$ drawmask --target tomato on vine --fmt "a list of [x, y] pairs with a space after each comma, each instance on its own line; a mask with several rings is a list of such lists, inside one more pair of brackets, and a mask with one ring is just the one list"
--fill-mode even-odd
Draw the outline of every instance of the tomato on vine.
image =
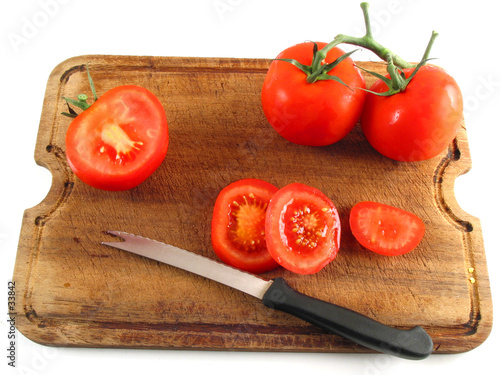
[[363, 76], [349, 56], [352, 52], [345, 54], [340, 48], [331, 48], [324, 56], [317, 53], [327, 44], [321, 43], [306, 42], [288, 48], [281, 52], [271, 64], [266, 76], [262, 89], [261, 100], [264, 113], [270, 125], [284, 138], [296, 144], [312, 146], [321, 146], [333, 144], [347, 135], [353, 128], [358, 121], [361, 114], [366, 93], [361, 90], [353, 90], [354, 87], [366, 88]]
[[[436, 66], [426, 65], [421, 67], [403, 91], [394, 95], [384, 96], [376, 94], [386, 92], [388, 85], [385, 79], [378, 79], [369, 90], [373, 92], [368, 94], [361, 120], [362, 130], [369, 143], [381, 154], [395, 160], [402, 161], [420, 161], [432, 158], [444, 151], [455, 137], [463, 118], [463, 104], [462, 95], [457, 83], [445, 70]], [[411, 75], [415, 69], [407, 69], [402, 71], [406, 75]], [[383, 78], [388, 79], [389, 75]]]
[[[433, 32], [421, 62], [416, 65], [407, 62], [387, 48], [375, 41], [372, 34], [367, 3], [361, 3], [367, 32], [362, 38], [338, 34], [330, 44], [318, 43], [303, 43], [283, 51], [272, 63], [266, 76], [262, 91], [262, 106], [269, 123], [285, 138], [297, 144], [320, 146], [334, 143], [346, 135], [354, 126], [360, 116], [362, 129], [369, 143], [384, 156], [401, 161], [417, 161], [429, 159], [444, 151], [455, 137], [463, 116], [463, 99], [457, 83], [441, 68], [426, 65], [432, 45], [438, 34]], [[364, 86], [364, 80], [349, 56], [352, 52], [343, 55], [337, 46], [344, 43], [368, 49], [387, 62], [387, 72], [385, 76], [372, 72], [368, 72], [379, 78], [368, 91]]]

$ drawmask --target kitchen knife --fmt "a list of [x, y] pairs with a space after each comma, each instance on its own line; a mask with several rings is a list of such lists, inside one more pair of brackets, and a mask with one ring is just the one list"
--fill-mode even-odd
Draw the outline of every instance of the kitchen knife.
[[119, 231], [108, 231], [108, 233], [125, 241], [102, 242], [102, 244], [130, 252], [183, 269], [226, 285], [261, 299], [265, 306], [288, 313], [331, 332], [371, 349], [406, 359], [424, 359], [433, 351], [433, 341], [422, 327], [417, 326], [409, 330], [403, 330], [387, 326], [372, 319], [349, 309], [308, 296], [297, 291], [290, 287], [283, 278], [277, 278], [273, 280], [266, 280], [210, 259], [174, 246], [139, 236]]

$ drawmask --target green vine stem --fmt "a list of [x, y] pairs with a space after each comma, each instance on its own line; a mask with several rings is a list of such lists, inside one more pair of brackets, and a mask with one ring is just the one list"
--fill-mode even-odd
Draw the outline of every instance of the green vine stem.
[[[371, 74], [383, 80], [388, 85], [388, 91], [375, 94], [386, 96], [395, 94], [404, 90], [420, 68], [429, 60], [429, 55], [435, 39], [439, 35], [433, 31], [422, 60], [417, 64], [413, 64], [409, 63], [376, 41], [373, 37], [368, 9], [370, 4], [364, 2], [360, 4], [363, 12], [366, 31], [364, 37], [354, 37], [341, 34], [337, 35], [334, 40], [318, 51], [316, 43], [314, 44], [313, 57], [311, 65], [304, 65], [293, 59], [279, 59], [292, 64], [305, 73], [307, 82], [311, 84], [319, 80], [334, 80], [345, 85], [340, 78], [328, 74], [335, 66], [355, 51], [352, 51], [345, 54], [332, 63], [324, 65], [324, 61], [329, 51], [340, 44], [349, 44], [361, 47], [369, 50], [373, 52], [387, 63], [387, 71], [391, 79], [386, 78], [380, 74], [368, 71]], [[408, 77], [404, 74], [403, 69], [414, 68], [412, 74]]]
[[387, 71], [389, 74], [389, 78], [375, 72], [369, 71], [358, 66], [358, 68], [362, 69], [383, 81], [384, 81], [388, 89], [387, 91], [380, 93], [362, 88], [363, 90], [379, 96], [390, 96], [398, 93], [404, 91], [410, 82], [422, 66], [425, 65], [428, 60], [430, 60], [428, 56], [435, 40], [438, 35], [439, 34], [433, 31], [428, 45], [420, 62], [414, 68], [409, 77], [407, 77], [404, 71], [400, 68], [396, 66], [393, 60], [393, 57], [390, 53], [387, 58]]
[[415, 65], [409, 63], [394, 53], [389, 49], [383, 46], [374, 39], [372, 33], [368, 9], [370, 4], [364, 2], [360, 5], [363, 12], [366, 31], [365, 35], [362, 37], [354, 37], [341, 34], [337, 35], [334, 40], [318, 51], [312, 64], [313, 71], [319, 68], [322, 61], [330, 50], [340, 44], [349, 44], [365, 48], [373, 52], [383, 60], [387, 62], [391, 59], [396, 66], [403, 69], [415, 67]]

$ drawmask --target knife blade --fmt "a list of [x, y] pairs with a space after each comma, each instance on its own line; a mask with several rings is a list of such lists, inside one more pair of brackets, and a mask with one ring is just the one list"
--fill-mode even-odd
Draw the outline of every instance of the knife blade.
[[433, 349], [433, 342], [431, 338], [423, 328], [419, 326], [406, 330], [390, 327], [352, 310], [302, 294], [288, 285], [284, 279], [279, 277], [272, 280], [265, 280], [252, 274], [241, 271], [216, 261], [174, 246], [144, 237], [120, 231], [106, 231], [112, 235], [120, 238], [124, 241], [101, 242], [101, 244], [123, 250], [167, 264], [188, 271], [231, 287], [253, 296], [261, 300], [265, 306], [288, 313], [335, 334], [353, 341], [370, 349], [399, 357], [409, 359], [423, 359], [430, 355]]

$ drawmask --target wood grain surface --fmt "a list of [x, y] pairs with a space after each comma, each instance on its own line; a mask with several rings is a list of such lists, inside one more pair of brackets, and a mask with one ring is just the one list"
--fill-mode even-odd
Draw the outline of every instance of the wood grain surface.
[[[210, 224], [213, 205], [219, 191], [232, 181], [249, 177], [263, 179], [279, 187], [296, 181], [319, 188], [337, 205], [343, 226], [341, 249], [335, 261], [315, 275], [303, 276], [281, 269], [262, 275], [266, 278], [281, 276], [299, 291], [352, 309], [387, 324], [405, 329], [420, 324], [433, 336], [435, 353], [457, 353], [475, 348], [486, 339], [492, 327], [492, 305], [480, 221], [460, 209], [453, 192], [455, 179], [472, 167], [464, 124], [449, 149], [431, 160], [415, 163], [395, 162], [376, 153], [366, 141], [358, 125], [344, 140], [327, 147], [305, 147], [286, 142], [267, 123], [260, 105], [260, 91], [270, 60], [116, 56], [77, 56], [61, 63], [53, 71], [48, 81], [35, 152], [35, 162], [49, 169], [54, 179], [49, 194], [40, 204], [25, 211], [13, 279], [16, 286], [16, 328], [28, 338], [46, 345], [90, 347], [168, 348], [224, 350], [338, 352], [364, 352], [368, 350], [286, 314], [266, 308], [257, 299], [193, 274], [99, 244], [110, 239], [105, 230], [121, 230], [160, 240], [215, 259], [210, 240]], [[170, 145], [166, 159], [155, 173], [137, 188], [121, 192], [104, 192], [85, 185], [74, 176], [65, 159], [65, 134], [71, 120], [59, 114], [67, 109], [61, 97], [90, 92], [84, 65], [88, 63], [99, 95], [120, 84], [139, 84], [156, 94], [163, 104], [169, 121]], [[363, 250], [350, 233], [348, 222], [350, 207], [362, 200], [373, 200], [414, 212], [426, 223], [426, 235], [417, 249], [400, 257], [386, 257]], [[360, 66], [381, 72], [383, 67], [377, 63], [359, 62]]]

